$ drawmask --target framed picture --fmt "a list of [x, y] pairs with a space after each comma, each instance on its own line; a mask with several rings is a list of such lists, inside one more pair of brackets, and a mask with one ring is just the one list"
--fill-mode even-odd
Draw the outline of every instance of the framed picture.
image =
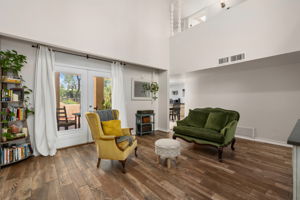
[[151, 95], [152, 94], [148, 91], [145, 91], [144, 86], [146, 84], [150, 85], [151, 82], [150, 81], [140, 80], [132, 79], [132, 100], [150, 101], [152, 100]]

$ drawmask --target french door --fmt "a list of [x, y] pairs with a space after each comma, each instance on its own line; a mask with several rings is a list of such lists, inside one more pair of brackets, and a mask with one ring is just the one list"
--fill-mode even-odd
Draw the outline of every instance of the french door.
[[58, 133], [57, 148], [61, 148], [91, 142], [92, 138], [84, 114], [91, 109], [109, 109], [111, 105], [111, 83], [110, 72], [104, 72], [87, 69], [83, 67], [78, 67], [56, 64], [55, 69], [55, 80], [57, 116], [57, 129]]
[[[88, 110], [94, 110], [111, 109], [111, 101], [112, 87], [111, 74], [110, 72], [98, 71], [88, 70], [88, 75], [87, 73], [88, 81]], [[89, 128], [88, 130], [88, 140], [89, 142], [93, 141]]]

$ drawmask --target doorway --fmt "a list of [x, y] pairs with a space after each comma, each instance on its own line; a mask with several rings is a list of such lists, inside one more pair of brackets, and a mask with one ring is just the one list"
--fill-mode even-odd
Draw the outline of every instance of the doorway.
[[176, 121], [181, 120], [185, 117], [185, 86], [184, 82], [179, 82], [178, 80], [172, 81], [171, 79], [169, 87], [170, 92], [169, 95], [169, 122], [170, 120], [169, 126], [170, 130], [173, 130], [173, 127], [176, 126]]
[[58, 135], [57, 148], [61, 148], [86, 143], [93, 141], [85, 119], [84, 114], [92, 109], [111, 109], [111, 76], [110, 72], [103, 72], [91, 69], [86, 69], [83, 67], [79, 67], [63, 65], [59, 65], [57, 64], [55, 68], [55, 82], [56, 104], [57, 131]]

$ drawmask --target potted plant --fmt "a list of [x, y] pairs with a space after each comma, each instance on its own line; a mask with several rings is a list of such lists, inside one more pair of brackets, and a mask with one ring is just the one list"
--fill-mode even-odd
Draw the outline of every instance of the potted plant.
[[5, 142], [8, 140], [10, 140], [14, 138], [12, 134], [7, 132], [3, 133], [2, 134], [2, 141]]
[[[18, 52], [14, 50], [7, 50], [5, 51], [0, 51], [0, 64], [2, 71], [7, 74], [5, 75], [9, 75], [11, 74], [13, 79], [17, 79], [21, 82], [25, 82], [22, 76], [19, 74], [24, 66], [27, 62], [27, 57], [21, 54], [18, 54]], [[30, 114], [34, 114], [34, 112], [31, 104], [29, 95], [32, 93], [32, 90], [27, 87], [28, 86], [23, 86], [24, 92], [25, 115], [26, 119]], [[1, 77], [4, 78], [6, 77]]]
[[7, 50], [5, 51], [0, 51], [0, 65], [2, 69], [3, 72], [7, 73], [11, 73], [15, 76], [19, 77], [19, 73], [24, 65], [26, 62], [27, 64], [26, 57], [26, 56], [19, 54], [14, 50]]
[[152, 94], [152, 99], [155, 100], [159, 97], [156, 96], [158, 91], [159, 91], [159, 86], [157, 82], [152, 82], [149, 84], [144, 84], [144, 88], [145, 92], [148, 91]]

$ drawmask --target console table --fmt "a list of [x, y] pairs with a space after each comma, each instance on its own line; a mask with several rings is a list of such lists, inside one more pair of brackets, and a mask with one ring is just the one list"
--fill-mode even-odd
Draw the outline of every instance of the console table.
[[293, 187], [293, 200], [300, 200], [300, 119], [299, 119], [296, 124], [291, 134], [288, 139], [287, 143], [291, 145], [293, 145]]

